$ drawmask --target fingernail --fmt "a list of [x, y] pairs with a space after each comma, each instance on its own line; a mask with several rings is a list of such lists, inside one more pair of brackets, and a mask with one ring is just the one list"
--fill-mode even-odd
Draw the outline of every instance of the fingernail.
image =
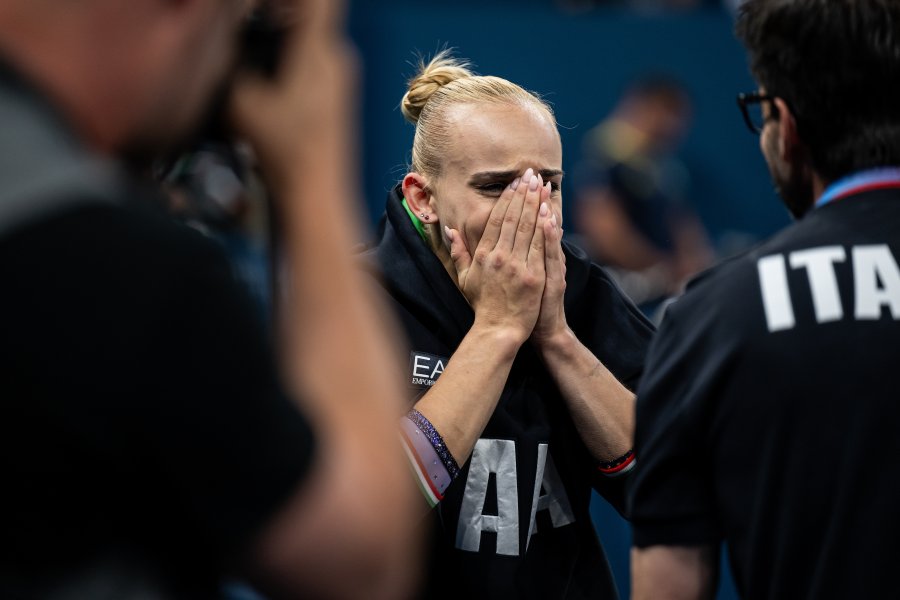
[[546, 202], [542, 203], [541, 202], [539, 213], [541, 217], [546, 217], [549, 213], [549, 208]]
[[552, 193], [552, 182], [550, 182], [548, 181], [544, 186], [548, 192], [548, 193]]
[[449, 241], [453, 242], [453, 236], [452, 232], [449, 227], [445, 225], [444, 228], [445, 233]]
[[533, 175], [532, 176], [530, 180], [529, 187], [530, 192], [531, 191], [535, 191], [538, 189], [539, 185], [538, 177]]
[[514, 191], [517, 189], [521, 181], [521, 178], [516, 178], [510, 185], [511, 189]]
[[551, 222], [554, 229], [557, 227], [557, 220], [555, 212], [550, 219], [550, 223]]
[[522, 180], [526, 182], [530, 182], [531, 179], [534, 173], [534, 172], [532, 168], [528, 168], [524, 174]]

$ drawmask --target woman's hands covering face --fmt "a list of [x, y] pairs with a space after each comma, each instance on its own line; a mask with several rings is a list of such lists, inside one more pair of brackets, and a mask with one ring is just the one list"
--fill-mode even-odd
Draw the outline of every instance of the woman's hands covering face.
[[[559, 260], [548, 258], [548, 242], [554, 240], [556, 249], [551, 256], [561, 256], [558, 239], [558, 227], [549, 207], [550, 183], [545, 186], [541, 177], [530, 169], [506, 188], [492, 209], [483, 234], [474, 252], [470, 252], [459, 232], [445, 227], [445, 232], [450, 243], [450, 255], [457, 272], [460, 289], [474, 309], [476, 325], [486, 326], [510, 335], [520, 344], [529, 338], [539, 322], [541, 332], [555, 327], [562, 309], [561, 292], [565, 289], [563, 265], [561, 288]], [[547, 265], [553, 270], [551, 290], [547, 290]], [[545, 303], [554, 316], [543, 316]]]
[[564, 307], [564, 295], [566, 287], [566, 270], [565, 257], [561, 244], [563, 233], [555, 214], [543, 222], [545, 245], [545, 270], [546, 278], [539, 316], [531, 336], [531, 341], [539, 346], [552, 340], [568, 330]]

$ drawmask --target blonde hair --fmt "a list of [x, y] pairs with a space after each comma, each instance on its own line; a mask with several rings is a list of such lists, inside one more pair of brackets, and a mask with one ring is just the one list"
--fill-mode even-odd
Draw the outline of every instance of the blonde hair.
[[508, 104], [534, 107], [546, 112], [551, 121], [555, 122], [553, 112], [549, 105], [538, 96], [507, 80], [492, 76], [479, 76], [470, 71], [468, 61], [453, 58], [451, 50], [447, 49], [438, 53], [426, 65], [424, 58], [420, 60], [417, 74], [409, 80], [408, 89], [401, 102], [401, 109], [405, 118], [416, 126], [410, 169], [434, 178], [441, 173], [442, 158], [451, 141], [451, 129], [447, 113], [455, 105], [478, 103]]

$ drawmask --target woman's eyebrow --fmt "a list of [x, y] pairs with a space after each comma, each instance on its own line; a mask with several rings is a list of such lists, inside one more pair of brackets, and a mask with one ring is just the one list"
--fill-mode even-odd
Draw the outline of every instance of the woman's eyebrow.
[[544, 181], [546, 181], [558, 176], [560, 177], [564, 176], [564, 171], [560, 169], [546, 169], [539, 171], [539, 173]]
[[[516, 170], [509, 170], [505, 171], [486, 171], [473, 174], [468, 183], [475, 184], [491, 182], [501, 180], [511, 180], [522, 174]], [[565, 172], [560, 169], [545, 169], [538, 172], [545, 181], [558, 176], [563, 176]]]

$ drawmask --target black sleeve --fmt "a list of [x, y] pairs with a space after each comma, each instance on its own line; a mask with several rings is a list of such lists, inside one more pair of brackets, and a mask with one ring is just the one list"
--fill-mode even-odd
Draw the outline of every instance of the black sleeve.
[[715, 335], [715, 311], [692, 310], [689, 318], [678, 311], [683, 300], [670, 307], [670, 313], [663, 322], [650, 349], [644, 379], [638, 391], [635, 443], [637, 465], [629, 489], [629, 512], [633, 527], [634, 544], [639, 547], [661, 544], [691, 545], [718, 541], [719, 535], [712, 481], [712, 460], [708, 447], [709, 432], [716, 395], [717, 382], [729, 365], [732, 353]]
[[182, 498], [188, 519], [195, 521], [218, 547], [231, 550], [241, 547], [296, 489], [312, 458], [313, 438], [307, 424], [282, 388], [274, 360], [245, 290], [236, 283], [229, 265], [216, 250], [197, 248], [179, 271], [167, 311], [172, 316], [163, 329], [170, 353], [156, 383], [161, 401], [157, 407], [149, 407], [143, 432], [156, 447], [161, 465], [171, 477], [175, 498]]
[[210, 241], [163, 218], [123, 209], [91, 208], [56, 217], [0, 241], [0, 276], [11, 292], [0, 295], [0, 331], [4, 332], [0, 369], [8, 389], [3, 448], [20, 447], [18, 477], [32, 486], [8, 500], [18, 509], [41, 515], [40, 527], [32, 526], [34, 540], [50, 538], [55, 553], [86, 552], [89, 540], [111, 540], [163, 552], [167, 560], [199, 566], [233, 558], [299, 487], [313, 459], [313, 437], [309, 426], [281, 385], [276, 363], [247, 293], [238, 285], [222, 252]]
[[595, 469], [591, 480], [593, 489], [598, 493], [622, 516], [627, 519], [629, 518], [627, 500], [627, 492], [632, 476], [631, 472], [620, 477], [612, 478], [603, 475]]

